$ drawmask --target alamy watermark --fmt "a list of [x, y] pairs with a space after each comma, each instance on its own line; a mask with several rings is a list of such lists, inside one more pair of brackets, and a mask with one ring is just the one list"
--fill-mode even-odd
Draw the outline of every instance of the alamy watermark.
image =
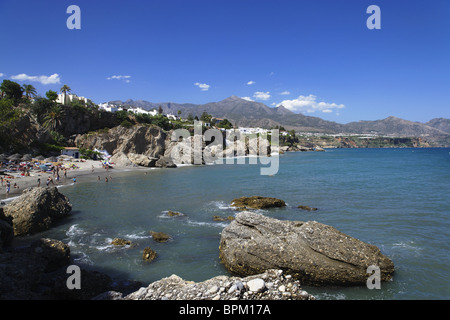
[[81, 289], [81, 270], [79, 266], [75, 265], [71, 265], [67, 267], [66, 273], [71, 274], [67, 279], [66, 281], [66, 285], [69, 290], [77, 289]]
[[367, 268], [366, 272], [370, 274], [371, 274], [368, 278], [366, 282], [367, 288], [371, 290], [374, 289], [381, 289], [381, 276], [380, 267], [378, 266], [372, 265]]
[[[71, 5], [67, 8], [66, 13], [71, 15], [67, 18], [66, 25], [69, 30], [77, 29], [77, 30], [81, 29], [81, 8], [77, 5]], [[371, 30], [376, 29], [381, 29], [381, 10], [379, 6], [375, 5], [370, 5], [366, 10], [366, 14], [371, 14], [366, 21], [367, 28]]]

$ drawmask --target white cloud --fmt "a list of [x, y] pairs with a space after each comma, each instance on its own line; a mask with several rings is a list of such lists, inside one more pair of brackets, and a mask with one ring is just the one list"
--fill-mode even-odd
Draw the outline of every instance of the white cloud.
[[279, 94], [281, 95], [288, 95], [292, 94], [288, 91], [284, 91]]
[[206, 84], [198, 83], [198, 82], [193, 85], [195, 85], [199, 87], [202, 91], [208, 91], [210, 87], [210, 85]]
[[114, 79], [119, 80], [123, 79], [126, 81], [124, 82], [128, 82], [131, 80], [127, 80], [131, 78], [131, 76], [127, 75], [114, 75], [105, 79], [110, 80]]
[[329, 113], [336, 109], [336, 110], [341, 109], [346, 107], [342, 104], [331, 103], [323, 102], [317, 102], [317, 97], [311, 94], [307, 96], [300, 96], [296, 99], [290, 100], [285, 100], [278, 104], [277, 106], [283, 105], [286, 108], [294, 112], [309, 113], [313, 113], [317, 111], [325, 113]]
[[40, 75], [42, 76], [30, 76], [26, 74], [20, 74], [12, 76], [11, 75], [11, 79], [21, 81], [27, 81], [38, 82], [45, 85], [48, 84], [56, 84], [60, 83], [60, 77], [59, 75], [55, 73], [55, 74], [48, 76]]
[[255, 99], [260, 100], [266, 100], [270, 99], [271, 95], [270, 96], [270, 92], [255, 92], [253, 96]]
[[0, 73], [0, 77], [6, 76], [4, 75], [6, 74]]
[[250, 81], [246, 84], [248, 85], [252, 85], [255, 84], [255, 81]]
[[243, 99], [249, 101], [255, 101], [250, 97], [240, 97]]

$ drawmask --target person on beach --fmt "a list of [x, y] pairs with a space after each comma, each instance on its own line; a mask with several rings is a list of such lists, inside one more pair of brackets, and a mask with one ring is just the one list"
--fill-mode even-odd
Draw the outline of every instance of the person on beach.
[[10, 183], [8, 179], [6, 182], [6, 194], [9, 195], [10, 189]]
[[19, 189], [19, 185], [18, 187], [17, 183], [14, 183], [14, 187], [13, 185], [14, 189]]
[[108, 178], [106, 176], [105, 178], [105, 182], [108, 182]]
[[94, 165], [92, 165], [92, 174], [94, 171]]
[[46, 185], [49, 186], [50, 181], [53, 185], [54, 184], [53, 179], [50, 177], [49, 176], [46, 182]]
[[100, 176], [99, 177], [98, 175], [97, 180], [100, 181]]
[[37, 187], [40, 187], [40, 181], [41, 183], [40, 178], [37, 179], [38, 184]]
[[73, 180], [74, 184], [76, 181], [76, 177], [74, 177]]

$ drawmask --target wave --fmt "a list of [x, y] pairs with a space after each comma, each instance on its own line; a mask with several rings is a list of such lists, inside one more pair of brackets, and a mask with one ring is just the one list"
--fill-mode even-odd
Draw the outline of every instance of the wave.
[[211, 206], [216, 208], [220, 210], [235, 210], [235, 208], [228, 204], [223, 201], [212, 201], [208, 203], [208, 206]]
[[190, 225], [195, 226], [206, 227], [204, 226], [212, 227], [216, 227], [225, 228], [230, 223], [222, 222], [209, 222], [193, 221], [189, 220], [188, 223]]

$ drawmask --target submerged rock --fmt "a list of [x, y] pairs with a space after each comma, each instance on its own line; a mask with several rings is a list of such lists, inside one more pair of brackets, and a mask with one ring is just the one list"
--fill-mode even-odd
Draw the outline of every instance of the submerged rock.
[[185, 216], [185, 214], [178, 212], [174, 211], [170, 211], [170, 209], [167, 213], [168, 216], [172, 217], [181, 216]]
[[394, 272], [394, 265], [390, 259], [383, 255], [377, 247], [363, 242], [340, 232], [334, 228], [314, 221], [305, 222], [295, 221], [284, 221], [271, 218], [252, 212], [241, 212], [236, 215], [236, 219], [222, 230], [220, 245], [220, 260], [231, 273], [246, 276], [260, 273], [267, 269], [280, 268], [289, 274], [300, 280], [302, 284], [319, 286], [326, 285], [340, 285], [344, 286], [357, 285], [365, 285], [368, 277], [367, 268], [372, 265], [380, 267], [382, 281], [389, 280]]
[[55, 221], [68, 216], [72, 209], [72, 206], [67, 197], [60, 193], [56, 187], [38, 187], [34, 188], [29, 188], [24, 190], [22, 195], [4, 207], [4, 215], [7, 217], [12, 217], [12, 224], [15, 236], [19, 236], [28, 234], [32, 234], [43, 231], [48, 230]]
[[304, 210], [311, 211], [316, 211], [319, 209], [317, 208], [311, 207], [303, 205], [299, 205], [297, 208]]
[[119, 238], [114, 238], [111, 242], [112, 245], [119, 246], [132, 245], [132, 242], [129, 240], [127, 240]]
[[235, 219], [234, 216], [223, 217], [215, 215], [214, 217], [213, 215], [213, 221], [231, 221]]
[[150, 231], [150, 233], [153, 239], [154, 240], [158, 242], [166, 242], [170, 239], [170, 235], [166, 233], [162, 232], [158, 232]]
[[235, 199], [232, 201], [231, 205], [238, 208], [242, 210], [249, 209], [264, 209], [276, 207], [282, 207], [286, 206], [285, 201], [275, 198], [270, 197], [254, 196], [249, 197], [243, 197]]
[[152, 261], [157, 257], [157, 253], [149, 247], [145, 247], [143, 251], [143, 257], [142, 255], [143, 260], [148, 261]]

